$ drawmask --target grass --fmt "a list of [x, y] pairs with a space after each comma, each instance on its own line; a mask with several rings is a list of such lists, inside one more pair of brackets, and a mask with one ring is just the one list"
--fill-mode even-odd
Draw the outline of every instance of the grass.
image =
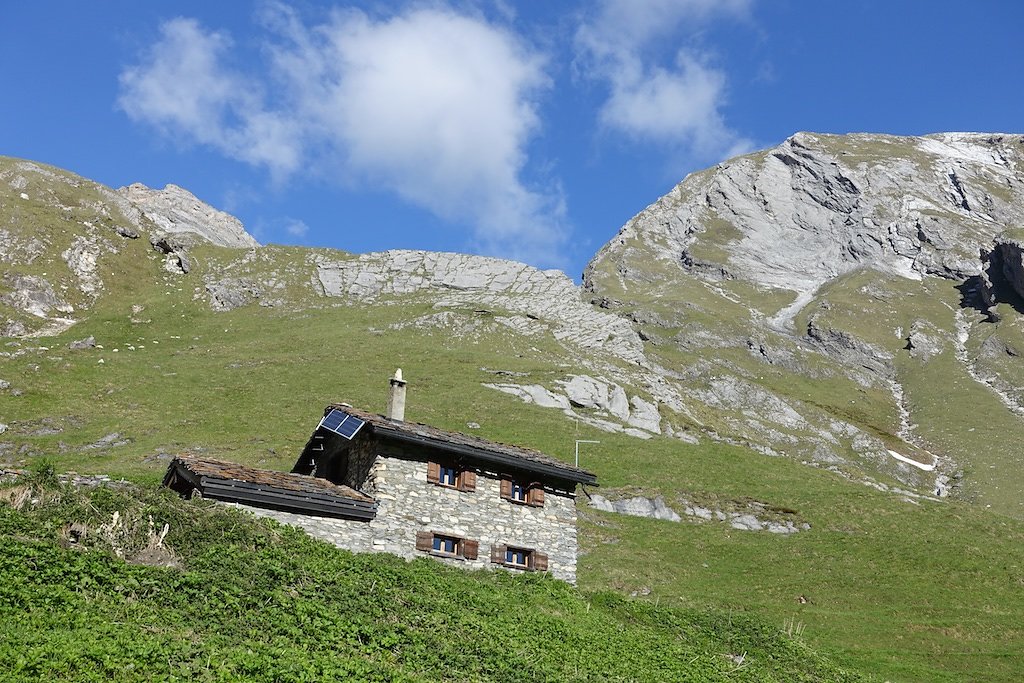
[[[751, 634], [803, 629], [802, 641], [847, 668], [892, 681], [1019, 681], [1024, 670], [1016, 655], [1024, 646], [1018, 615], [1024, 612], [1021, 522], [963, 502], [908, 501], [877, 491], [832, 472], [704, 440], [698, 447], [661, 437], [645, 441], [603, 432], [481, 386], [499, 379], [494, 369], [524, 374], [514, 381], [548, 385], [578, 370], [579, 358], [548, 335], [519, 337], [486, 314], [454, 308], [450, 327], [420, 329], [402, 324], [439, 311], [430, 295], [391, 299], [375, 305], [318, 297], [308, 284], [315, 271], [306, 250], [270, 247], [241, 265], [242, 251], [195, 249], [196, 269], [185, 277], [168, 274], [143, 237], [100, 259], [107, 293], [95, 303], [81, 300], [83, 321], [61, 336], [0, 347], [0, 376], [21, 394], [0, 391], [1, 460], [28, 466], [46, 457], [60, 470], [109, 473], [152, 487], [162, 475], [169, 455], [186, 449], [266, 468], [290, 469], [325, 403], [338, 400], [376, 411], [385, 407], [387, 379], [399, 365], [410, 382], [408, 418], [463, 432], [475, 421], [482, 437], [537, 448], [571, 462], [574, 439], [601, 440], [583, 453], [583, 465], [597, 473], [605, 493], [662, 494], [673, 507], [682, 498], [725, 505], [751, 499], [794, 511], [813, 528], [788, 537], [734, 530], [722, 523], [661, 522], [583, 511], [579, 594], [557, 583], [472, 575], [386, 558], [352, 558], [279, 529], [245, 526], [234, 516], [211, 532], [197, 511], [183, 510], [167, 541], [185, 560], [185, 571], [123, 565], [103, 553], [66, 550], [54, 541], [59, 527], [33, 513], [4, 511], [4, 557], [21, 581], [33, 561], [55, 589], [52, 619], [41, 582], [23, 586], [26, 603], [6, 602], [5, 628], [0, 641], [22, 679], [87, 675], [84, 663], [131, 681], [130, 662], [174, 662], [159, 675], [216, 680], [275, 672], [280, 678], [371, 677], [381, 670], [401, 681], [437, 674], [395, 654], [449, 647], [425, 635], [428, 627], [457, 638], [480, 631], [538, 678], [584, 678], [603, 668], [620, 678], [702, 678], [696, 669], [671, 669], [696, 657], [701, 669], [748, 680], [799, 680], [800, 669], [755, 669]], [[746, 350], [751, 313], [738, 289], [739, 304], [692, 280], [675, 290], [653, 266], [651, 289], [624, 306], [659, 316], [669, 324], [640, 323], [663, 342], [647, 351], [668, 367], [729, 372], [883, 436], [894, 429], [896, 414], [888, 398], [843, 376], [841, 366], [769, 334], [765, 343], [791, 353], [807, 372], [763, 363]], [[900, 308], [877, 319], [865, 312], [863, 272], [829, 290], [828, 323], [891, 349], [921, 432], [949, 429], [948, 445], [936, 437], [929, 450], [958, 452], [971, 442], [1012, 462], [1006, 444], [1019, 430], [946, 355], [918, 367], [888, 327], [921, 317], [947, 330], [956, 291], [929, 290], [904, 300], [899, 280], [879, 282], [876, 291], [893, 291]], [[276, 633], [223, 579], [224, 574], [260, 565], [252, 580], [261, 587], [283, 562], [286, 578], [357, 600], [343, 617], [334, 603], [259, 591], [280, 614], [290, 608], [316, 625], [320, 614], [357, 642], [302, 633], [291, 615], [287, 634]], [[235, 277], [278, 278], [287, 286], [235, 311], [214, 314], [207, 305], [204, 281], [228, 269]], [[526, 639], [525, 626], [485, 622], [507, 600], [541, 605], [543, 642]], [[405, 586], [441, 586], [444, 595], [470, 596], [454, 611], [420, 603]], [[677, 650], [693, 622], [717, 624], [704, 650]], [[622, 669], [582, 642], [591, 637], [609, 653], [647, 653], [661, 669], [646, 669], [629, 654]], [[509, 677], [485, 642], [482, 661], [466, 678]], [[733, 414], [692, 403], [695, 415], [725, 434]], [[43, 213], [22, 227], [43, 236], [74, 228]], [[360, 640], [360, 609], [390, 625]], [[994, 428], [965, 441], [965, 426], [979, 410]], [[706, 341], [687, 347], [672, 341], [692, 325], [707, 331]], [[103, 347], [71, 352], [66, 343], [90, 335]], [[88, 448], [113, 432], [125, 445]], [[217, 602], [204, 606], [203, 586], [217, 586]], [[127, 593], [109, 590], [133, 581], [148, 588]], [[626, 369], [601, 358], [611, 378]], [[764, 308], [788, 303], [769, 291]], [[531, 665], [530, 651], [542, 646], [547, 654]], [[955, 404], [942, 389], [952, 386], [963, 401]], [[579, 652], [594, 666], [578, 673]], [[177, 511], [172, 500], [144, 504]], [[340, 655], [299, 657], [301, 649]], [[642, 626], [616, 640], [613, 630]], [[520, 634], [504, 640], [497, 625]], [[397, 604], [401, 621], [386, 621]], [[700, 387], [700, 374], [685, 381]]]
[[[95, 490], [84, 494], [48, 485], [32, 491], [38, 503], [0, 509], [0, 680], [150, 681], [262, 681], [348, 679], [373, 681], [644, 680], [729, 681], [855, 681], [863, 679], [810, 650], [799, 637], [745, 615], [655, 605], [607, 592], [580, 591], [544, 576], [515, 576], [502, 572], [462, 572], [428, 560], [406, 561], [386, 555], [354, 555], [314, 541], [296, 531], [208, 503], [183, 502], [167, 492]], [[153, 541], [141, 519], [168, 525], [162, 557], [173, 557], [176, 568], [154, 567], [122, 560]], [[114, 537], [102, 526], [115, 511], [131, 529]], [[72, 522], [82, 535], [72, 543], [64, 532]]]

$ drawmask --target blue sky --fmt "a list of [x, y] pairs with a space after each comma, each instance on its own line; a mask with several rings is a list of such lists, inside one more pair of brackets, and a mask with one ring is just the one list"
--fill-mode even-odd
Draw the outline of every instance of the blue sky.
[[686, 176], [733, 154], [776, 144], [797, 131], [921, 134], [948, 130], [1023, 132], [1024, 4], [1008, 0], [949, 2], [945, 0], [605, 0], [581, 3], [501, 0], [434, 2], [97, 2], [8, 2], [0, 19], [0, 153], [54, 164], [115, 187], [138, 181], [155, 188], [175, 183], [236, 216], [263, 242], [333, 247], [355, 252], [402, 248], [462, 251], [513, 258], [578, 277], [589, 258], [630, 218]]

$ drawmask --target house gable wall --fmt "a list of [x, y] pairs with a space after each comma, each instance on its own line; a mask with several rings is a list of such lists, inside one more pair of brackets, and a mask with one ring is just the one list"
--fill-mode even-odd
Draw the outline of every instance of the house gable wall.
[[427, 483], [427, 462], [378, 455], [370, 474], [375, 488], [373, 494], [379, 504], [377, 516], [369, 525], [375, 528], [373, 549], [411, 558], [428, 555], [415, 549], [416, 532], [425, 531], [479, 541], [479, 554], [476, 560], [440, 557], [435, 558], [455, 566], [478, 568], [490, 566], [491, 546], [504, 545], [533, 549], [548, 556], [548, 569], [554, 577], [575, 583], [577, 543], [575, 495], [572, 491], [545, 486], [545, 502], [541, 508], [506, 501], [500, 497], [501, 473], [477, 469], [476, 491], [466, 492]]
[[[454, 460], [442, 450], [367, 436], [353, 440], [348, 449], [343, 483], [377, 499], [377, 514], [371, 522], [327, 518], [249, 507], [257, 515], [302, 528], [313, 536], [354, 552], [385, 552], [410, 559], [429, 556], [451, 565], [467, 568], [495, 567], [490, 561], [492, 546], [503, 545], [531, 549], [548, 556], [548, 570], [557, 578], [575, 583], [577, 545], [575, 487], [571, 484], [544, 480], [544, 506], [531, 506], [511, 502], [501, 498], [501, 480], [504, 473], [477, 464], [472, 468], [477, 474], [475, 491], [461, 491], [429, 483], [427, 477], [427, 461], [444, 462], [469, 467], [472, 463]], [[479, 541], [479, 552], [476, 560], [436, 556], [416, 549], [416, 534], [423, 531]]]

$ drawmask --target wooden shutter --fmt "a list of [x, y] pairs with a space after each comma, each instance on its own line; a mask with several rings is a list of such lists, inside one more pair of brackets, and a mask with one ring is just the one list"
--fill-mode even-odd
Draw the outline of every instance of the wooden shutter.
[[534, 551], [531, 556], [532, 560], [531, 567], [534, 570], [543, 572], [548, 570], [548, 556]]
[[418, 531], [416, 534], [416, 550], [421, 551], [430, 551], [433, 547], [433, 540], [434, 534], [429, 531]]
[[528, 503], [533, 506], [543, 507], [544, 503], [544, 499], [545, 493], [542, 484], [536, 482], [531, 484], [528, 495]]
[[506, 499], [511, 499], [512, 480], [503, 478], [500, 484], [500, 494], [501, 498]]
[[460, 482], [459, 490], [467, 492], [474, 492], [476, 488], [477, 475], [475, 471], [469, 470], [465, 470], [459, 474], [459, 484]]
[[427, 462], [427, 480], [429, 483], [440, 484], [440, 465], [436, 462]]
[[461, 544], [462, 546], [462, 555], [465, 559], [472, 560], [478, 559], [479, 541], [468, 539], [464, 539]]
[[504, 545], [492, 544], [491, 549], [491, 562], [504, 565], [507, 547]]

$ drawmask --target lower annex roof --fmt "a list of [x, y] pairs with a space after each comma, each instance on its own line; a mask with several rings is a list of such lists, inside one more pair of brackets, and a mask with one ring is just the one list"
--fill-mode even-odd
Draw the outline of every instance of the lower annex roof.
[[376, 512], [376, 500], [347, 486], [336, 484], [321, 478], [256, 468], [221, 460], [182, 455], [172, 461], [163, 482], [165, 486], [174, 486], [175, 478], [179, 477], [201, 492], [203, 496], [219, 500], [321, 515], [347, 517], [357, 519], [372, 519]]

